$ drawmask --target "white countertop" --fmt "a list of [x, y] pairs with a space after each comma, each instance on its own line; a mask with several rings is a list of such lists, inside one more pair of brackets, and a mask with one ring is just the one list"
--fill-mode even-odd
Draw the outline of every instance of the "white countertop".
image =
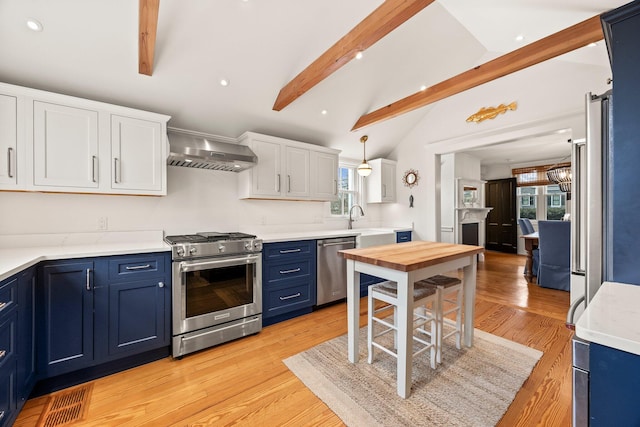
[[640, 355], [640, 286], [613, 282], [604, 282], [576, 324], [576, 335], [580, 338], [606, 346], [635, 354]]
[[32, 235], [0, 236], [0, 280], [3, 280], [43, 260], [50, 260], [89, 257], [144, 253], [171, 251], [170, 246], [163, 242], [163, 231], [141, 231], [139, 232], [120, 232], [49, 234]]
[[271, 243], [296, 240], [323, 239], [324, 238], [353, 236], [377, 234], [388, 233], [392, 233], [404, 231], [412, 231], [412, 227], [382, 227], [380, 228], [373, 228], [329, 230], [303, 231], [259, 234], [257, 237], [263, 240], [264, 243]]

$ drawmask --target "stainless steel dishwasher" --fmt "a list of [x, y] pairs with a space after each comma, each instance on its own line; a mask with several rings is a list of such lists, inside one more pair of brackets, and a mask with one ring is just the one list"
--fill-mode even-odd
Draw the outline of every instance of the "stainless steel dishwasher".
[[346, 298], [347, 283], [346, 268], [346, 260], [337, 252], [340, 250], [356, 248], [356, 240], [354, 236], [323, 239], [317, 241], [317, 298], [316, 305], [321, 305], [345, 298]]

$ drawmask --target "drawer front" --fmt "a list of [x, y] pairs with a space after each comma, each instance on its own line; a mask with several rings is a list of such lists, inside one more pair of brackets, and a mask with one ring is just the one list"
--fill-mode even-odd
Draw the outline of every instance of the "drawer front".
[[397, 232], [396, 235], [396, 239], [397, 243], [408, 242], [412, 240], [412, 232], [410, 231], [404, 231], [402, 232]]
[[278, 315], [284, 313], [313, 305], [310, 283], [300, 283], [295, 285], [284, 287], [280, 287], [276, 289], [263, 289], [264, 306], [263, 317], [269, 317]]
[[119, 257], [109, 260], [109, 277], [110, 281], [121, 281], [125, 280], [129, 281], [136, 280], [140, 280], [149, 277], [156, 277], [165, 273], [165, 267], [166, 257], [158, 254], [152, 254], [144, 256]]
[[14, 311], [11, 315], [3, 317], [3, 319], [0, 323], [0, 370], [13, 360], [16, 352], [16, 337], [17, 315], [17, 311]]
[[297, 261], [292, 259], [292, 262], [285, 263], [269, 264], [266, 269], [266, 274], [264, 278], [267, 283], [275, 282], [288, 279], [297, 278], [305, 276], [309, 276], [312, 268], [310, 259]]
[[0, 426], [11, 426], [17, 414], [15, 412], [17, 409], [16, 378], [16, 364], [15, 360], [12, 360], [13, 365], [0, 369]]
[[314, 252], [316, 241], [314, 240], [308, 240], [304, 241], [298, 241], [274, 243], [268, 243], [263, 245], [263, 255], [265, 260], [276, 260], [297, 257], [297, 256], [310, 257], [315, 257], [315, 250]]
[[0, 286], [0, 317], [9, 312], [13, 308], [17, 305], [17, 286], [18, 278], [13, 278], [3, 282]]

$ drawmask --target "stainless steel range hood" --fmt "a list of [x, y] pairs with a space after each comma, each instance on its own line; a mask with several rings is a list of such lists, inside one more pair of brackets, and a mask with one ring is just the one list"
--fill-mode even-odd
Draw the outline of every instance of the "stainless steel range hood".
[[[170, 151], [167, 161], [169, 165], [174, 166], [226, 171], [239, 172], [254, 166], [258, 161], [257, 157], [249, 147], [231, 142], [225, 142], [223, 137], [216, 136], [169, 127], [168, 132]], [[234, 141], [230, 137], [228, 141]]]

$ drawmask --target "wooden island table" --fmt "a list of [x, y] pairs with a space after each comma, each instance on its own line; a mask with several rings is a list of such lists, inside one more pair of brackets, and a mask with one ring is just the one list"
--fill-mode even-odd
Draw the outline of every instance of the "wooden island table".
[[360, 272], [397, 282], [398, 298], [397, 316], [398, 322], [397, 345], [398, 349], [397, 372], [397, 394], [404, 398], [410, 395], [412, 370], [413, 298], [412, 299], [414, 282], [430, 277], [463, 268], [464, 275], [463, 279], [464, 311], [463, 342], [468, 348], [473, 345], [475, 292], [477, 264], [477, 255], [485, 250], [478, 246], [422, 241], [410, 242], [339, 251], [347, 261], [347, 298], [348, 320], [348, 360], [354, 364], [359, 360], [358, 344], [359, 338]]

